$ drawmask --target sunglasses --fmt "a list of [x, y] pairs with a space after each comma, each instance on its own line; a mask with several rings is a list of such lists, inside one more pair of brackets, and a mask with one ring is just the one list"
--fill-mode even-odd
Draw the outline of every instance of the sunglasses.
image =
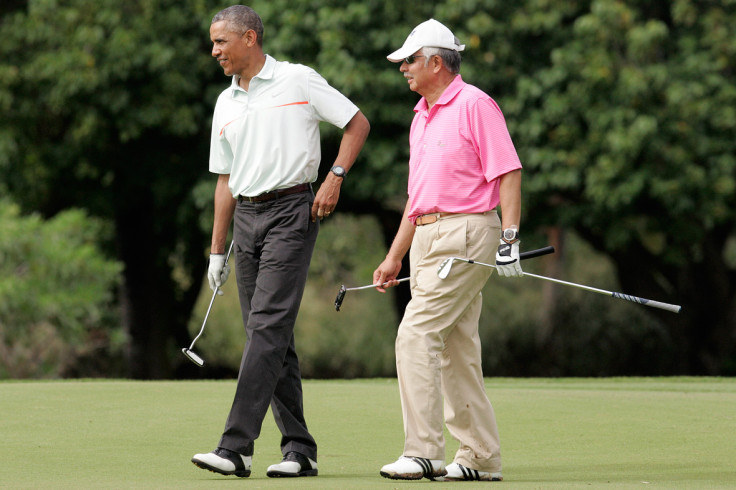
[[414, 63], [417, 58], [427, 57], [423, 55], [411, 55], [407, 57], [403, 59], [403, 61], [410, 65]]

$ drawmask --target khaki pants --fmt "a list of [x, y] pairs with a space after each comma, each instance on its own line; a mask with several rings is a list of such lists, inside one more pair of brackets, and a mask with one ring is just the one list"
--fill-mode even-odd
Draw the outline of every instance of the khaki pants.
[[481, 290], [492, 272], [490, 268], [455, 262], [449, 276], [443, 280], [437, 277], [438, 267], [445, 258], [455, 256], [493, 263], [500, 234], [500, 222], [495, 210], [482, 214], [464, 214], [447, 216], [432, 224], [417, 227], [410, 251], [412, 298], [407, 307], [398, 331], [396, 342], [396, 358], [405, 433], [404, 455], [445, 460], [445, 444], [443, 430], [443, 397], [444, 401], [444, 420], [450, 433], [461, 443], [453, 461], [473, 469], [494, 472], [501, 471], [500, 445], [494, 410], [485, 392], [481, 366], [481, 347], [478, 332], [478, 322], [482, 306]]

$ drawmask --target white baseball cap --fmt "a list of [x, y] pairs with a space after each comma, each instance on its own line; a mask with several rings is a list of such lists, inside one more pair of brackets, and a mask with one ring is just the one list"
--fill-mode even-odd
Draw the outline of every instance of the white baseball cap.
[[393, 62], [399, 62], [424, 47], [435, 47], [449, 49], [457, 51], [464, 51], [465, 45], [459, 44], [459, 41], [448, 28], [438, 21], [434, 19], [430, 19], [415, 27], [409, 35], [401, 48], [386, 57]]

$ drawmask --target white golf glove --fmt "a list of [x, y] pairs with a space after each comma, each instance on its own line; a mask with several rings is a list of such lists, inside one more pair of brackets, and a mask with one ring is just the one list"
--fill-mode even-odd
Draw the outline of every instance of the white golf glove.
[[224, 284], [229, 276], [230, 270], [230, 265], [225, 264], [226, 254], [210, 254], [209, 266], [207, 275], [210, 288], [214, 291], [217, 291], [217, 295], [223, 295], [221, 288]]
[[523, 273], [520, 263], [519, 248], [520, 241], [518, 239], [510, 243], [506, 242], [503, 238], [500, 241], [496, 256], [496, 269], [499, 275], [503, 277], [521, 277]]

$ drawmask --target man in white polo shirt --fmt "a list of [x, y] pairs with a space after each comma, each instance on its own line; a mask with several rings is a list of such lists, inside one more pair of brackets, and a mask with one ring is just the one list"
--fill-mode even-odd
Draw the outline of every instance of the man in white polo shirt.
[[[374, 273], [374, 284], [396, 285], [403, 256], [410, 250], [412, 296], [398, 330], [396, 342], [396, 360], [405, 431], [403, 455], [395, 462], [381, 467], [380, 475], [393, 479], [474, 480], [497, 481], [502, 479], [500, 445], [494, 411], [484, 389], [478, 323], [482, 305], [481, 290], [493, 269], [468, 266], [456, 270], [445, 280], [438, 279], [438, 267], [445, 258], [458, 255], [487, 263], [495, 257], [499, 276], [520, 276], [519, 243], [521, 165], [500, 110], [491, 97], [463, 81], [459, 72], [463, 47], [449, 29], [433, 18], [415, 27], [401, 48], [387, 57], [398, 64], [411, 90], [423, 96], [414, 108], [416, 113], [411, 126], [408, 198], [400, 228], [387, 255]], [[449, 431], [461, 444], [451, 464], [445, 466], [443, 417]], [[495, 207], [501, 206], [502, 224]]]
[[[234, 241], [233, 260], [247, 339], [232, 407], [221, 439], [213, 452], [193, 456], [194, 465], [222, 474], [249, 477], [254, 447], [269, 405], [282, 435], [281, 448], [284, 460], [267, 468], [268, 477], [317, 476], [317, 446], [308, 429], [303, 415], [301, 378], [293, 331], [320, 222], [334, 211], [343, 181], [367, 138], [370, 124], [356, 106], [326, 82], [318, 73], [306, 66], [277, 61], [262, 51], [263, 24], [258, 14], [247, 6], [235, 5], [215, 14], [211, 24], [212, 53], [228, 76], [232, 76], [232, 84], [218, 98], [213, 119], [209, 169], [218, 176], [214, 199], [215, 211], [208, 279], [213, 290], [223, 285], [230, 271], [224, 264], [227, 232], [234, 217]], [[320, 162], [319, 121], [324, 121], [345, 129], [336, 160], [316, 195], [312, 190]]]

